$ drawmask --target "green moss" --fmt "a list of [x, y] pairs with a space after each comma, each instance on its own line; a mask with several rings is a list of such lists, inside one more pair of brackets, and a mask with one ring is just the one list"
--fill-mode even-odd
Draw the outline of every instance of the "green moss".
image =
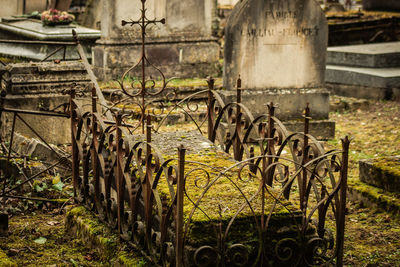
[[[198, 78], [187, 78], [185, 79], [175, 79], [171, 80], [168, 84], [168, 87], [176, 88], [183, 87], [195, 88], [196, 87], [208, 87], [206, 79]], [[107, 82], [99, 82], [101, 89], [117, 88], [121, 88], [117, 81], [109, 81]], [[124, 85], [129, 87], [130, 88], [133, 78], [129, 77], [125, 80]], [[215, 81], [215, 87], [219, 87], [222, 86], [222, 79], [218, 77]], [[158, 87], [162, 86], [162, 81], [158, 80], [160, 81], [156, 81], [156, 86]], [[139, 88], [139, 84], [136, 84], [135, 87]]]
[[[192, 218], [193, 221], [201, 223], [201, 222], [220, 221], [219, 206], [228, 208], [221, 214], [223, 220], [230, 220], [245, 202], [243, 195], [248, 199], [255, 194], [259, 190], [260, 181], [258, 177], [253, 177], [246, 181], [251, 176], [247, 168], [243, 169], [241, 173], [243, 181], [239, 179], [238, 173], [240, 166], [235, 167], [227, 171], [225, 171], [237, 163], [228, 154], [218, 151], [199, 151], [201, 152], [186, 155], [185, 174], [191, 172], [186, 179], [186, 191], [187, 195], [184, 201], [184, 210], [185, 218], [187, 218], [194, 206], [188, 198], [196, 201], [205, 190], [197, 186], [207, 185], [207, 176], [205, 170], [210, 176], [210, 182], [216, 179], [218, 179], [209, 189], [203, 198], [201, 205], [202, 209], [207, 211], [209, 218], [201, 212], [197, 210]], [[295, 207], [289, 202], [281, 198], [274, 210], [274, 214], [280, 214], [284, 216], [289, 216], [289, 211], [296, 212]], [[269, 212], [275, 202], [276, 191], [270, 188], [270, 195], [266, 193], [266, 211]], [[251, 204], [256, 214], [261, 215], [261, 198], [259, 195]], [[238, 214], [238, 217], [253, 217], [250, 209], [247, 206], [243, 211]], [[160, 190], [165, 191], [167, 186], [160, 184]], [[191, 171], [201, 166], [204, 170]], [[203, 166], [196, 163], [197, 161], [208, 166]], [[223, 171], [224, 175], [219, 176]]]
[[145, 266], [147, 265], [146, 261], [140, 258], [134, 257], [133, 259], [130, 253], [124, 251], [120, 253], [118, 257], [118, 261], [122, 266], [131, 267], [140, 267]]
[[[67, 221], [66, 223], [67, 231], [71, 232], [78, 238], [83, 240], [93, 248], [97, 250], [103, 261], [107, 262], [124, 261], [133, 263], [134, 262], [139, 263], [145, 261], [140, 257], [139, 257], [133, 252], [128, 254], [128, 252], [124, 251], [124, 245], [119, 240], [119, 235], [101, 222], [90, 212], [83, 207], [75, 207], [67, 213]], [[126, 264], [126, 266], [142, 266], [140, 265], [132, 265]]]
[[400, 194], [388, 192], [384, 190], [364, 183], [359, 181], [349, 181], [349, 193], [355, 196], [352, 196], [363, 202], [369, 202], [365, 204], [375, 204], [379, 208], [392, 213], [400, 215]]
[[80, 216], [88, 213], [88, 212], [83, 206], [73, 207], [67, 214], [67, 217], [76, 216]]
[[18, 265], [14, 262], [0, 249], [0, 266], [5, 267], [13, 267]]
[[[11, 218], [10, 223], [10, 235], [5, 239], [0, 239], [0, 247], [9, 254], [9, 258], [13, 260], [17, 266], [50, 266], [55, 264], [64, 266], [68, 266], [72, 264], [75, 266], [104, 266], [104, 261], [98, 256], [96, 251], [88, 247], [86, 243], [79, 240], [73, 239], [71, 235], [65, 232], [64, 224], [63, 223], [65, 219], [64, 215], [54, 214], [39, 214], [32, 215], [18, 215]], [[42, 244], [38, 244], [33, 241], [40, 237], [46, 238], [46, 242]], [[0, 262], [0, 266], [3, 266]]]
[[[231, 219], [235, 216], [235, 223], [231, 226], [230, 235], [231, 240], [245, 240], [250, 243], [259, 238], [256, 221], [259, 222], [262, 212], [261, 195], [260, 191], [256, 198], [252, 198], [260, 189], [260, 177], [250, 176], [247, 166], [241, 170], [241, 180], [239, 176], [240, 165], [233, 167], [237, 162], [229, 155], [214, 148], [209, 148], [193, 153], [189, 153], [185, 156], [186, 192], [184, 199], [184, 221], [187, 222], [192, 211], [194, 212], [191, 218], [190, 233], [187, 237], [187, 241], [195, 246], [217, 242], [215, 232], [219, 225], [226, 229]], [[300, 212], [292, 203], [280, 197], [276, 203], [278, 192], [270, 187], [265, 195], [265, 214], [269, 214], [272, 209], [273, 213], [268, 230], [271, 234], [284, 224], [293, 224], [293, 218], [300, 218]], [[157, 188], [161, 195], [166, 196], [170, 202], [169, 188], [165, 178], [160, 180]], [[194, 209], [196, 203], [203, 193], [206, 185], [213, 182], [199, 204], [200, 209]], [[251, 199], [251, 208], [245, 201]], [[170, 160], [173, 156], [165, 156]]]
[[374, 160], [373, 165], [373, 166], [383, 171], [384, 172], [394, 176], [399, 179], [400, 179], [400, 158], [392, 157], [384, 157]]

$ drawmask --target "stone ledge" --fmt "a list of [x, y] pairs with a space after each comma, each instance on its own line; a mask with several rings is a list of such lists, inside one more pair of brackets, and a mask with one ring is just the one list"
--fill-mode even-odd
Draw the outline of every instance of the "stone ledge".
[[365, 206], [391, 213], [396, 216], [400, 216], [400, 195], [395, 193], [391, 193], [373, 186], [357, 181], [349, 181], [348, 194], [349, 200], [357, 201], [361, 202]]
[[134, 251], [119, 241], [118, 235], [92, 215], [91, 212], [82, 207], [76, 207], [67, 212], [65, 224], [66, 233], [76, 238], [81, 239], [90, 247], [97, 250], [101, 256], [103, 261], [104, 260], [111, 266], [147, 266], [146, 262], [142, 257], [138, 256], [138, 252]]
[[[268, 112], [267, 105], [271, 102], [278, 105], [275, 116], [282, 121], [301, 119], [305, 108], [309, 104], [311, 111], [311, 117], [316, 120], [324, 119], [325, 120], [329, 118], [329, 92], [323, 88], [312, 88], [308, 89], [304, 88], [305, 89], [277, 89], [255, 90], [242, 90], [242, 103], [249, 108], [254, 117], [265, 114]], [[224, 102], [227, 103], [236, 102], [236, 91], [230, 90], [226, 90], [224, 91], [219, 91]]]
[[385, 190], [391, 192], [395, 192], [400, 193], [400, 156], [395, 157], [388, 157], [369, 159], [359, 161], [360, 181], [368, 184]]
[[341, 96], [358, 98], [378, 100], [389, 100], [400, 101], [400, 88], [388, 88], [374, 87], [357, 85], [353, 85], [334, 83], [326, 83], [326, 87], [332, 94]]
[[[217, 76], [220, 71], [219, 64], [219, 45], [215, 42], [196, 42], [192, 43], [181, 42], [173, 44], [148, 44], [146, 48], [147, 59], [164, 73], [165, 77], [170, 77], [189, 78], [198, 77]], [[128, 69], [137, 64], [141, 54], [141, 45], [122, 45], [116, 46], [102, 45], [98, 45], [93, 48], [93, 71], [99, 80], [109, 80], [119, 78]], [[155, 67], [148, 67], [145, 73], [157, 79], [162, 77]], [[129, 75], [137, 76], [141, 75], [140, 66], [129, 72]]]
[[[310, 134], [319, 140], [324, 140], [333, 139], [335, 136], [335, 122], [330, 120], [313, 120], [311, 121], [310, 122], [310, 127], [309, 125]], [[286, 126], [287, 129], [292, 132], [303, 132], [304, 130], [304, 122], [300, 121], [287, 121], [282, 123]]]
[[400, 68], [367, 68], [353, 67], [333, 65], [327, 65], [325, 75], [325, 81], [331, 83], [335, 83], [362, 86], [384, 88], [393, 88], [400, 87]]
[[396, 67], [400, 66], [400, 54], [399, 49], [400, 42], [387, 42], [383, 43], [364, 44], [358, 45], [352, 45], [333, 47], [329, 47], [327, 53], [327, 64], [332, 65], [337, 65], [354, 66], [374, 68], [387, 68]]

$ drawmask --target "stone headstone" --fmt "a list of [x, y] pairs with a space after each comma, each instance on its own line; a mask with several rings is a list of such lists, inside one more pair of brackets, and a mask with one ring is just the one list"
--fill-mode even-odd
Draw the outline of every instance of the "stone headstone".
[[[329, 94], [324, 88], [325, 61], [328, 36], [328, 27], [326, 18], [319, 4], [313, 0], [244, 0], [236, 5], [228, 19], [225, 36], [225, 51], [223, 84], [226, 89], [233, 91], [236, 87], [236, 81], [240, 75], [244, 92], [242, 100], [254, 114], [265, 114], [267, 110], [266, 103], [273, 102], [279, 104], [278, 117], [284, 120], [299, 119], [307, 103], [310, 104], [313, 119], [328, 119], [329, 113]], [[227, 92], [226, 97], [233, 96]]]
[[[155, 25], [146, 29], [147, 54], [152, 63], [161, 68], [166, 76], [185, 77], [201, 77], [215, 74], [219, 56], [219, 47], [215, 38], [211, 37], [213, 1], [209, 0], [200, 1], [196, 0], [186, 0], [184, 5], [182, 1], [174, 0], [162, 1], [146, 0], [146, 15], [149, 20], [166, 18], [166, 25]], [[140, 20], [142, 1], [138, 0], [103, 0], [103, 7], [101, 25], [102, 37], [94, 51], [94, 70], [99, 79], [105, 80], [119, 78], [126, 69], [137, 63], [141, 53], [141, 35], [139, 26], [121, 26], [121, 20]]]
[[224, 82], [225, 88], [233, 88], [240, 73], [242, 80], [242, 86], [247, 89], [289, 88], [318, 88], [324, 85], [325, 56], [328, 36], [328, 30], [326, 18], [318, 3], [313, 0], [283, 0], [279, 1], [273, 0], [262, 1], [258, 0], [247, 0], [240, 3], [235, 7], [228, 21], [226, 32]]

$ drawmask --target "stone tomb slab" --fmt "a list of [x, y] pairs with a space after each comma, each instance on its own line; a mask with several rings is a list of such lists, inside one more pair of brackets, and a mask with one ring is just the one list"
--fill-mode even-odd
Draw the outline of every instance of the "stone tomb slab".
[[384, 88], [400, 88], [400, 68], [375, 68], [355, 67], [332, 65], [328, 65], [326, 73], [326, 82], [329, 83], [343, 84], [365, 86], [369, 87]]
[[[69, 96], [63, 94], [63, 90], [72, 88], [76, 86], [83, 89], [87, 88], [90, 84], [90, 80], [82, 63], [78, 61], [67, 61], [56, 64], [52, 62], [32, 63], [14, 63], [1, 68], [2, 74], [2, 89], [6, 89], [5, 107], [15, 109], [34, 110], [52, 110], [57, 107], [69, 102]], [[48, 142], [54, 144], [63, 144], [71, 142], [71, 134], [69, 119], [65, 118], [24, 114], [20, 116], [31, 126]], [[16, 125], [16, 131], [28, 137], [38, 137], [18, 119]], [[5, 118], [8, 132], [11, 130], [12, 120], [12, 114], [7, 112]], [[82, 98], [82, 101], [91, 101], [87, 98]], [[62, 109], [57, 110], [62, 112]]]
[[377, 158], [373, 159], [361, 160], [359, 162], [360, 177], [360, 181], [368, 184], [385, 190], [391, 192], [395, 192], [400, 193], [400, 156], [392, 156], [394, 157]]
[[[43, 26], [41, 21], [32, 19], [23, 19], [3, 18], [0, 24], [0, 39], [17, 40], [55, 41], [64, 42], [69, 42], [74, 40], [72, 34], [72, 28], [76, 31], [86, 51], [87, 57], [91, 59], [91, 53], [90, 46], [94, 45], [95, 41], [101, 37], [100, 31], [91, 29], [76, 25], [48, 26]], [[0, 54], [17, 57], [21, 57], [36, 60], [44, 60], [45, 56], [61, 46], [58, 45], [50, 44], [23, 44], [1, 43], [0, 41]], [[79, 55], [73, 46], [67, 46], [66, 59], [80, 59]], [[49, 59], [62, 59], [63, 55], [63, 51], [59, 51]]]
[[1, 31], [13, 33], [31, 39], [47, 41], [73, 41], [72, 30], [73, 28], [77, 33], [81, 40], [91, 40], [100, 38], [100, 31], [83, 27], [82, 26], [74, 25], [48, 26], [44, 26], [40, 20], [29, 19], [25, 20], [11, 20], [3, 18], [0, 24], [0, 29]]
[[327, 57], [327, 64], [332, 65], [343, 65], [355, 67], [376, 68], [387, 68], [400, 67], [400, 42], [388, 42], [386, 43], [368, 44], [331, 47], [328, 48]]

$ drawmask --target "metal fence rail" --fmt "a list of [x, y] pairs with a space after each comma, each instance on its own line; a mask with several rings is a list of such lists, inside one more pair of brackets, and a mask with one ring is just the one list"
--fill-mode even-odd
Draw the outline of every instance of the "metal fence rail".
[[[69, 118], [69, 114], [62, 111], [41, 111], [20, 109], [8, 108], [3, 105], [6, 97], [6, 91], [1, 89], [0, 104], [0, 150], [3, 154], [1, 157], [6, 159], [5, 168], [1, 170], [1, 175], [2, 191], [0, 195], [4, 205], [7, 199], [18, 199], [47, 202], [51, 202], [54, 200], [41, 198], [23, 196], [12, 194], [18, 191], [24, 185], [32, 181], [41, 175], [62, 165], [69, 165], [70, 158], [64, 155], [60, 155], [35, 129], [29, 122], [20, 115], [27, 115], [53, 117]], [[15, 165], [18, 168], [24, 179], [21, 183], [12, 186], [9, 171], [11, 168], [11, 159], [25, 159], [27, 155], [21, 155], [13, 150], [16, 122], [19, 121], [24, 125], [50, 150], [58, 157], [57, 162], [46, 163], [47, 167], [44, 169], [30, 176], [26, 173], [23, 167], [18, 164]], [[3, 117], [7, 114], [11, 114], [12, 118], [12, 124], [10, 132], [8, 144], [6, 141], [6, 137], [1, 134], [3, 134], [3, 130], [8, 128], [3, 121]]]
[[[345, 210], [347, 182], [347, 159], [349, 140], [344, 138], [342, 150], [325, 152], [318, 141], [308, 134], [309, 108], [305, 111], [304, 133], [289, 133], [280, 121], [274, 117], [274, 109], [271, 103], [268, 115], [254, 119], [240, 100], [240, 91], [238, 91], [238, 102], [223, 104], [215, 91], [210, 90], [208, 124], [210, 141], [220, 138], [220, 147], [228, 152], [232, 151], [237, 162], [223, 170], [209, 164], [185, 160], [185, 147], [178, 147], [176, 157], [166, 159], [152, 143], [152, 128], [150, 116], [146, 116], [146, 140], [141, 142], [134, 142], [135, 138], [123, 124], [123, 114], [115, 114], [116, 124], [107, 124], [97, 111], [96, 94], [93, 90], [92, 112], [83, 113], [79, 104], [74, 101], [74, 92], [71, 93], [71, 126], [73, 142], [73, 177], [76, 200], [98, 213], [100, 218], [116, 229], [124, 240], [129, 241], [149, 255], [154, 263], [166, 266], [206, 266], [247, 265], [267, 266], [271, 260], [274, 264], [315, 265], [334, 263], [338, 266], [342, 266]], [[223, 208], [216, 206], [210, 207], [207, 198], [222, 180], [229, 181], [231, 189], [237, 193], [241, 205], [228, 221], [217, 221], [209, 212]], [[299, 213], [289, 215], [295, 223], [291, 224], [296, 230], [296, 238], [282, 238], [274, 247], [266, 241], [270, 234], [269, 224], [274, 214], [285, 205], [285, 200], [291, 201]], [[197, 248], [189, 239], [197, 221], [193, 218], [199, 213], [203, 213], [218, 235], [213, 242], [200, 244]], [[250, 243], [231, 243], [236, 225], [242, 215], [251, 217], [257, 226], [252, 230], [258, 238]], [[206, 179], [205, 185], [199, 186], [193, 179]], [[258, 181], [251, 196], [244, 193], [254, 187], [254, 181]], [[283, 150], [290, 151], [290, 158], [282, 154]], [[245, 174], [253, 184], [243, 182]], [[246, 209], [257, 211], [244, 215]], [[190, 212], [183, 209], [191, 204]], [[192, 196], [193, 186], [198, 193]], [[332, 221], [327, 228], [328, 217]], [[234, 259], [228, 257], [234, 252]], [[311, 236], [310, 229], [315, 229]], [[254, 147], [260, 148], [256, 153]]]

